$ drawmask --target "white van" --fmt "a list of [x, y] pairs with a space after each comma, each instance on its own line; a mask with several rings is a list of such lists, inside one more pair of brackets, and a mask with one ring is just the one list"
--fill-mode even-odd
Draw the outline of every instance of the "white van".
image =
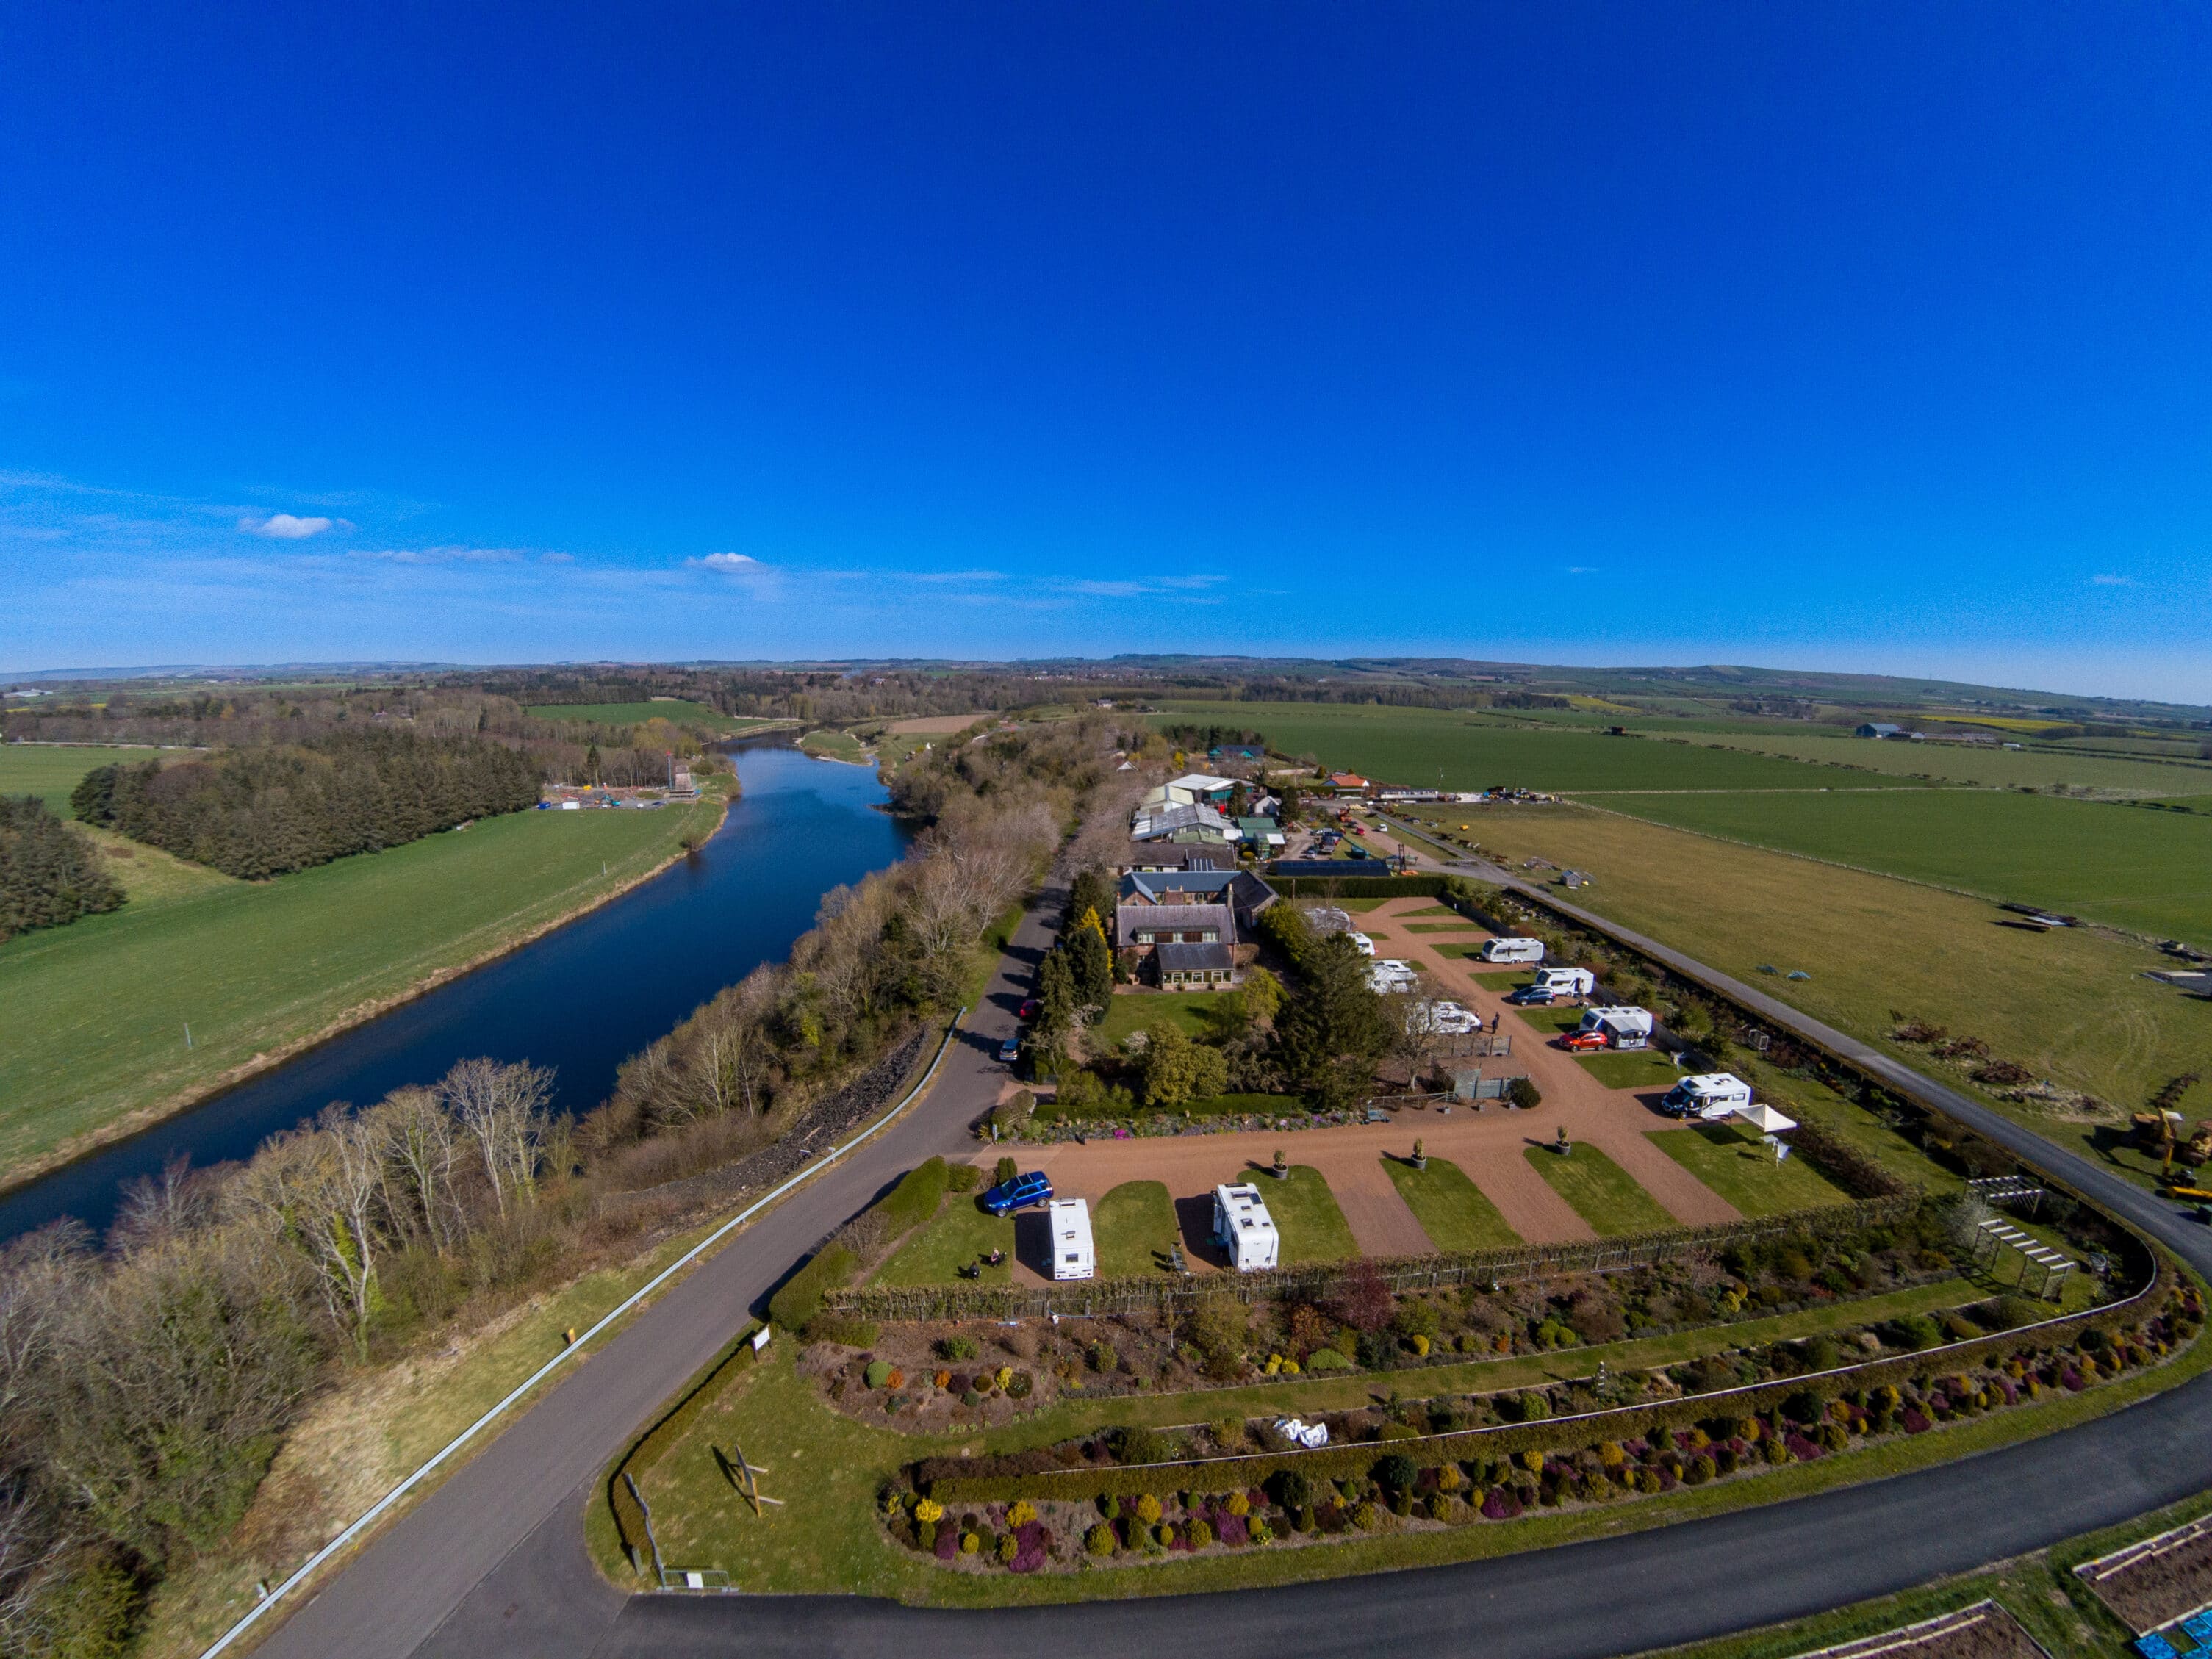
[[1751, 1086], [1731, 1073], [1692, 1074], [1682, 1079], [1662, 1098], [1661, 1108], [1671, 1115], [1709, 1120], [1724, 1118], [1752, 1103]]
[[1655, 1023], [1650, 1012], [1641, 1007], [1620, 1006], [1589, 1008], [1584, 1013], [1579, 1031], [1600, 1033], [1609, 1048], [1620, 1050], [1642, 1049], [1649, 1046]]
[[1487, 940], [1481, 948], [1480, 960], [1494, 963], [1534, 963], [1542, 962], [1546, 946], [1541, 939], [1531, 938], [1504, 937]]
[[1054, 1279], [1060, 1281], [1086, 1280], [1095, 1276], [1096, 1264], [1093, 1236], [1085, 1201], [1079, 1199], [1054, 1199], [1048, 1204], [1048, 1223], [1052, 1242]]
[[1534, 982], [1536, 987], [1549, 991], [1556, 997], [1586, 996], [1593, 994], [1595, 983], [1594, 971], [1585, 968], [1550, 967], [1540, 969]]

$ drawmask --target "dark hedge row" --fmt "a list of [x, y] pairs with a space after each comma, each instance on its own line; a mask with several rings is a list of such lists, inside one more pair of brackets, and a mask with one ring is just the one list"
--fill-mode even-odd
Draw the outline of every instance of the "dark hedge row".
[[112, 910], [122, 905], [124, 894], [101, 866], [98, 850], [83, 836], [56, 817], [36, 796], [0, 797], [0, 940], [32, 929], [66, 925], [83, 915]]
[[[1397, 876], [1366, 876], [1350, 874], [1344, 877], [1267, 877], [1269, 885], [1284, 896], [1310, 898], [1343, 897], [1356, 898], [1413, 896], [1437, 897], [1446, 896], [1455, 878], [1435, 875]], [[1348, 869], [1357, 861], [1346, 861]]]
[[2164, 1308], [2175, 1282], [2169, 1264], [2159, 1255], [2152, 1283], [2124, 1302], [2062, 1319], [1820, 1373], [1588, 1413], [1376, 1443], [1362, 1442], [1322, 1449], [1137, 1465], [1041, 1468], [1039, 1454], [1018, 1454], [1019, 1470], [994, 1470], [987, 1460], [948, 1458], [921, 1460], [909, 1471], [916, 1489], [945, 1504], [1050, 1498], [1074, 1501], [1164, 1490], [1221, 1492], [1257, 1487], [1278, 1472], [1294, 1469], [1314, 1480], [1362, 1476], [1386, 1449], [1424, 1468], [1474, 1456], [1496, 1458], [1619, 1437], [1626, 1425], [1690, 1427], [1717, 1415], [1756, 1415], [1773, 1410], [1792, 1395], [1810, 1391], [1831, 1399], [1843, 1390], [1900, 1383], [1926, 1371], [1971, 1366], [2024, 1342], [2059, 1346], [2076, 1340], [2086, 1332], [2135, 1325]]
[[70, 797], [80, 818], [243, 879], [258, 879], [411, 842], [470, 820], [531, 808], [539, 798], [540, 764], [526, 753], [472, 737], [434, 739], [402, 732], [365, 731], [317, 737], [301, 744], [229, 750], [166, 768], [158, 761], [102, 767], [87, 775]]

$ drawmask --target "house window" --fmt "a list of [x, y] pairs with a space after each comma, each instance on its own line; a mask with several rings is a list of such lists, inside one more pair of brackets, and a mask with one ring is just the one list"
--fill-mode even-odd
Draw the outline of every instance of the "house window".
[[1218, 942], [1218, 930], [1212, 929], [1207, 929], [1203, 932], [1200, 943], [1214, 943]]
[[1138, 943], [1144, 945], [1152, 945], [1154, 941], [1154, 934], [1150, 932], [1139, 932], [1137, 936]]

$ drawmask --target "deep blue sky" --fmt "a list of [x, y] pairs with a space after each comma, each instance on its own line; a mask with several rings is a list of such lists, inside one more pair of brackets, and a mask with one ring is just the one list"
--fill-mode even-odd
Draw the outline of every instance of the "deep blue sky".
[[2212, 11], [2175, 5], [1037, 4], [297, 8], [14, 5], [0, 21], [0, 669], [143, 662], [1245, 650], [1856, 666], [2212, 701]]

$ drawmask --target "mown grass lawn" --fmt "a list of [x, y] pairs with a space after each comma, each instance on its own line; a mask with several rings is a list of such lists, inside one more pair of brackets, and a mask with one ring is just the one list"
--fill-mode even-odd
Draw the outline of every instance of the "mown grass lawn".
[[863, 763], [866, 758], [866, 746], [849, 732], [832, 729], [818, 729], [805, 733], [799, 740], [799, 746], [808, 753], [831, 759], [853, 763]]
[[232, 1068], [321, 1031], [354, 1010], [403, 994], [434, 973], [469, 963], [646, 874], [677, 854], [686, 831], [706, 832], [723, 810], [720, 794], [688, 807], [649, 811], [521, 812], [258, 884], [205, 877], [149, 850], [115, 863], [128, 888], [143, 868], [167, 895], [0, 944], [0, 1006], [8, 1009], [8, 1041], [0, 1049], [0, 1168], [20, 1167], [131, 1114], [210, 1085]]
[[1586, 1143], [1577, 1143], [1565, 1157], [1547, 1147], [1526, 1147], [1524, 1156], [1544, 1178], [1600, 1236], [1609, 1237], [1671, 1228], [1679, 1224], [1674, 1218], [1601, 1149]]
[[1480, 931], [1477, 924], [1463, 920], [1449, 922], [1410, 922], [1406, 924], [1407, 933], [1418, 934], [1428, 934], [1471, 933]]
[[1310, 1165], [1291, 1165], [1285, 1179], [1265, 1178], [1259, 1182], [1261, 1194], [1280, 1235], [1280, 1252], [1283, 1266], [1293, 1266], [1346, 1259], [1359, 1254], [1348, 1225], [1322, 1175]]
[[0, 744], [0, 795], [40, 797], [58, 817], [75, 819], [68, 797], [88, 771], [110, 764], [136, 763], [155, 757], [164, 751], [150, 747], [51, 747], [9, 744]]
[[1438, 1249], [1449, 1252], [1506, 1248], [1522, 1242], [1492, 1203], [1455, 1163], [1431, 1157], [1425, 1169], [1416, 1169], [1410, 1162], [1386, 1157], [1383, 1162], [1395, 1187]]
[[1005, 1250], [1007, 1259], [996, 1266], [982, 1266], [978, 1283], [1004, 1283], [1010, 1279], [1016, 1232], [1014, 1218], [993, 1217], [981, 1209], [975, 1194], [948, 1194], [936, 1216], [915, 1231], [876, 1273], [872, 1282], [892, 1286], [949, 1285], [962, 1282], [959, 1270], [994, 1250]]
[[1178, 993], [1136, 991], [1112, 995], [1104, 1018], [1089, 1031], [1089, 1041], [1094, 1051], [1117, 1046], [1127, 1036], [1138, 1030], [1152, 1030], [1173, 1023], [1194, 1037], [1211, 1031], [1227, 993]]
[[1779, 1162], [1750, 1130], [1732, 1126], [1699, 1124], [1652, 1134], [1650, 1140], [1747, 1218], [1850, 1201], [1849, 1195], [1805, 1161], [1795, 1156]]
[[1111, 1189], [1092, 1206], [1091, 1219], [1098, 1276], [1106, 1278], [1135, 1276], [1159, 1271], [1179, 1235], [1173, 1203], [1166, 1185], [1156, 1181], [1126, 1182]]
[[1607, 1088], [1645, 1090], [1669, 1088], [1682, 1073], [1666, 1056], [1653, 1049], [1622, 1052], [1606, 1052], [1577, 1056], [1577, 1062]]

